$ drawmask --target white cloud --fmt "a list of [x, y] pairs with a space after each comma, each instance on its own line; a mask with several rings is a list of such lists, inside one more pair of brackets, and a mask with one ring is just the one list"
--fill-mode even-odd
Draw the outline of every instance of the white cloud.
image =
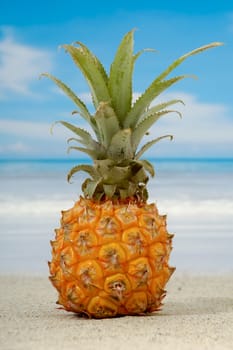
[[42, 138], [47, 138], [47, 137], [49, 133], [50, 125], [47, 123], [34, 122], [15, 120], [9, 120], [4, 119], [0, 120], [0, 129], [2, 134], [10, 135], [14, 135], [24, 137], [35, 138], [33, 137]]
[[27, 145], [20, 141], [18, 141], [18, 142], [6, 144], [4, 145], [0, 145], [0, 154], [13, 153], [19, 154], [26, 153], [29, 151], [30, 151], [30, 149]]
[[55, 127], [54, 136], [50, 134], [51, 125], [50, 123], [42, 122], [35, 122], [19, 120], [8, 120], [4, 119], [0, 121], [0, 155], [9, 156], [28, 156], [35, 157], [40, 156], [45, 157], [52, 157], [60, 154], [61, 156], [66, 150], [66, 139], [71, 136], [71, 132], [60, 126]]
[[[182, 99], [186, 105], [178, 104], [171, 107], [171, 109], [176, 109], [183, 113], [182, 121], [174, 114], [164, 116], [151, 128], [149, 136], [145, 136], [144, 142], [165, 134], [173, 134], [175, 138], [172, 143], [166, 141], [162, 142], [157, 146], [152, 147], [147, 153], [147, 156], [228, 156], [233, 156], [233, 118], [230, 117], [228, 108], [224, 105], [216, 103], [209, 103], [201, 102], [193, 95], [182, 92], [165, 93], [158, 99], [156, 103], [173, 99]], [[18, 151], [22, 153], [25, 151], [24, 144], [30, 145], [35, 143], [41, 147], [47, 147], [52, 157], [55, 148], [51, 149], [51, 145], [59, 145], [64, 149], [66, 139], [72, 136], [71, 132], [62, 126], [56, 126], [54, 130], [54, 136], [51, 138], [50, 131], [51, 124], [44, 122], [21, 121], [2, 119], [0, 123], [1, 134], [6, 136]], [[86, 122], [84, 126], [82, 118], [77, 120], [86, 128]]]
[[[0, 130], [2, 134], [9, 136], [15, 136], [27, 139], [31, 139], [36, 140], [34, 139], [42, 140], [51, 139], [51, 134], [50, 130], [52, 125], [50, 123], [40, 122], [35, 122], [19, 120], [10, 120], [2, 119], [0, 122]], [[56, 139], [64, 139], [66, 135], [66, 128], [57, 126], [55, 134]], [[70, 137], [70, 132], [69, 135]]]
[[9, 31], [5, 31], [3, 39], [0, 42], [0, 99], [9, 98], [11, 93], [23, 95], [33, 95], [31, 88], [31, 84], [37, 80], [40, 73], [48, 69], [51, 69], [51, 54], [47, 51], [23, 44], [17, 42]]
[[[161, 151], [167, 155], [174, 155], [178, 156], [189, 155], [195, 156], [210, 155], [220, 155], [233, 156], [233, 119], [229, 114], [231, 113], [226, 106], [222, 104], [201, 102], [193, 95], [182, 92], [175, 92], [173, 93], [165, 93], [156, 100], [156, 104], [173, 99], [182, 99], [185, 103], [185, 107], [181, 104], [174, 105], [167, 109], [177, 110], [181, 112], [184, 117], [180, 120], [176, 114], [165, 115], [151, 128], [149, 137], [143, 139], [146, 141], [165, 134], [172, 134], [175, 138], [172, 145], [168, 142], [164, 141], [160, 148], [158, 153], [156, 150], [156, 156]], [[155, 154], [153, 147], [147, 154]]]
[[[77, 96], [87, 105], [93, 105], [93, 102], [92, 97], [90, 92], [80, 92], [82, 93], [77, 93]], [[62, 90], [56, 86], [55, 86], [51, 88], [51, 91], [56, 93], [57, 94], [64, 94]], [[140, 97], [141, 93], [138, 92], [134, 92], [133, 95], [133, 103]]]
[[79, 98], [86, 104], [89, 105], [93, 103], [91, 93], [88, 93], [85, 92], [78, 94]]

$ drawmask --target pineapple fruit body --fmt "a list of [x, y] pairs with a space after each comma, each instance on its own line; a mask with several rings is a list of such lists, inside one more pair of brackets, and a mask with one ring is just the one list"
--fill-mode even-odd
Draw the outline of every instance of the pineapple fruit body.
[[51, 242], [53, 255], [52, 260], [49, 264], [50, 272], [50, 280], [59, 293], [58, 304], [60, 304], [67, 310], [97, 318], [112, 317], [120, 315], [132, 315], [150, 313], [159, 309], [166, 293], [164, 289], [166, 283], [174, 270], [168, 264], [172, 241], [172, 235], [168, 233], [166, 226], [166, 217], [159, 214], [155, 204], [146, 204], [133, 200], [115, 202], [111, 200], [107, 200], [101, 203], [81, 197], [71, 209], [62, 212], [61, 227], [56, 230], [56, 240]]
[[56, 237], [52, 243], [52, 260], [49, 264], [50, 272], [50, 280], [59, 293], [58, 303], [66, 310], [98, 318], [111, 317], [118, 315], [133, 315], [152, 312], [159, 309], [165, 293], [165, 286], [174, 269], [169, 267], [168, 262], [171, 249], [172, 237], [166, 229], [166, 217], [159, 214], [155, 204], [148, 204], [147, 184], [150, 176], [155, 174], [153, 166], [149, 160], [142, 157], [147, 150], [161, 140], [167, 138], [172, 140], [172, 135], [161, 136], [142, 143], [149, 134], [150, 128], [161, 118], [171, 113], [180, 115], [179, 111], [167, 108], [184, 101], [175, 99], [155, 105], [154, 100], [164, 91], [187, 76], [183, 75], [170, 78], [166, 77], [186, 59], [207, 49], [221, 45], [221, 43], [211, 43], [189, 52], [177, 59], [154, 80], [134, 103], [133, 98], [133, 71], [135, 63], [142, 53], [149, 50], [142, 50], [134, 55], [134, 29], [122, 38], [108, 74], [98, 58], [84, 44], [79, 42], [73, 45], [64, 45], [65, 49], [81, 72], [89, 85], [95, 112], [91, 114], [84, 102], [65, 83], [47, 72], [42, 75], [49, 77], [73, 102], [78, 109], [72, 113], [85, 120], [92, 132], [63, 120], [58, 122], [76, 135], [67, 141], [72, 143], [68, 150], [83, 152], [93, 160], [92, 164], [79, 164], [73, 167], [68, 174], [68, 182], [76, 172], [83, 171], [89, 175], [82, 184], [84, 198], [80, 198], [72, 209], [62, 212], [61, 227], [56, 230]]

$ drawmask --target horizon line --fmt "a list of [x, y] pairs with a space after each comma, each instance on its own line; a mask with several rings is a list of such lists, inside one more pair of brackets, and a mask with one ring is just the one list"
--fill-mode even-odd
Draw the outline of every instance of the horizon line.
[[[53, 161], [68, 162], [80, 162], [84, 161], [93, 162], [93, 160], [89, 158], [86, 157], [82, 158], [74, 158], [52, 157], [24, 157], [20, 158], [10, 157], [3, 157], [5, 158], [0, 158], [0, 162], [5, 162], [3, 161], [12, 162], [27, 162], [25, 161], [32, 162], [40, 161], [43, 162]], [[191, 157], [184, 156], [186, 157], [148, 157], [147, 160], [152, 161], [233, 161], [233, 156], [231, 157], [217, 157], [211, 156], [197, 157], [189, 156]]]

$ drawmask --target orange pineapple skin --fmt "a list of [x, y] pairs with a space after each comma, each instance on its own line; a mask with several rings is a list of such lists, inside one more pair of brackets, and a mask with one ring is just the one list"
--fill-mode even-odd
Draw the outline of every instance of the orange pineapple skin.
[[99, 202], [80, 197], [73, 207], [66, 211], [62, 211], [61, 224], [60, 228], [55, 230], [56, 234], [55, 240], [51, 241], [52, 251], [52, 258], [49, 264], [50, 280], [59, 293], [58, 304], [62, 305], [65, 310], [96, 318], [103, 318], [124, 315], [137, 315], [154, 312], [160, 309], [166, 293], [165, 286], [175, 268], [169, 267], [168, 262], [172, 246], [172, 235], [168, 233], [166, 226], [166, 216], [160, 216], [155, 204], [149, 204], [132, 200], [114, 202], [110, 200]]

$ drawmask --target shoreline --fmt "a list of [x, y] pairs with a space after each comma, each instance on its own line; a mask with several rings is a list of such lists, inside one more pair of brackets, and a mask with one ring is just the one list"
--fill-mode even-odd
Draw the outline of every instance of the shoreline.
[[130, 350], [136, 348], [142, 350], [159, 346], [160, 350], [176, 350], [208, 349], [213, 350], [232, 349], [233, 339], [232, 325], [233, 321], [233, 273], [211, 275], [182, 273], [175, 273], [167, 285], [167, 293], [162, 310], [151, 315], [145, 316], [129, 316], [117, 318], [99, 320], [78, 318], [75, 314], [66, 312], [58, 309], [56, 304], [57, 296], [56, 290], [51, 286], [46, 276], [14, 275], [0, 275], [0, 306], [1, 310], [0, 325], [0, 347], [4, 350], [45, 350], [71, 350], [75, 349], [84, 350], [112, 350], [119, 349]]

